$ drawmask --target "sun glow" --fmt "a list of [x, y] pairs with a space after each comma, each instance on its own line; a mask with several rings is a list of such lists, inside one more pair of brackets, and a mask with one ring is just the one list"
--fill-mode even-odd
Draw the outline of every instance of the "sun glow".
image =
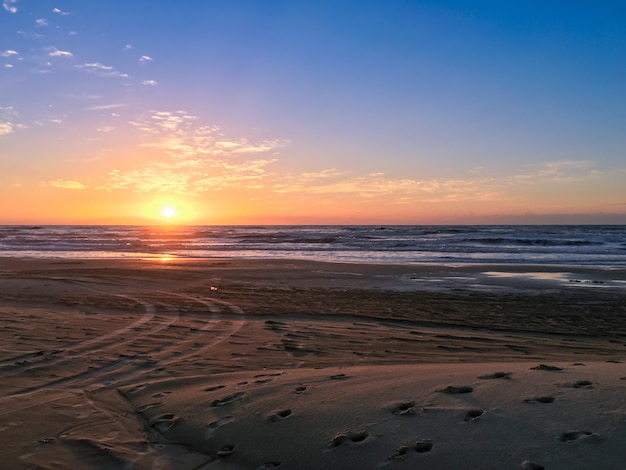
[[198, 209], [191, 201], [175, 196], [164, 197], [148, 198], [136, 202], [135, 211], [145, 224], [169, 225], [188, 224], [192, 224], [197, 221]]
[[177, 216], [177, 211], [175, 207], [171, 206], [166, 206], [161, 209], [161, 216], [162, 216], [168, 219], [171, 219]]

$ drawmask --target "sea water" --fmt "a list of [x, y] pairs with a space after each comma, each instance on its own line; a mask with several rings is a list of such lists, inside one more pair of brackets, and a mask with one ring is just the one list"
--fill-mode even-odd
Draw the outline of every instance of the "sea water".
[[486, 226], [482, 225], [444, 226], [338, 226], [76, 226], [56, 226], [0, 226], [0, 256], [26, 258], [211, 258], [303, 259], [322, 261], [380, 263], [436, 263], [533, 264], [621, 268], [626, 268], [626, 225], [564, 225]]

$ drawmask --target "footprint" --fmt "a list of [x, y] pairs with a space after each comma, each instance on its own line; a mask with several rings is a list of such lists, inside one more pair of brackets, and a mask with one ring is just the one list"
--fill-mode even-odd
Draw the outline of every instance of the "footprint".
[[298, 386], [300, 387], [296, 387], [296, 390], [295, 388], [294, 393], [299, 394], [301, 394], [305, 392], [307, 388], [306, 386]]
[[474, 421], [484, 414], [484, 411], [479, 409], [473, 409], [467, 411], [464, 418], [464, 421]]
[[555, 397], [549, 396], [538, 396], [540, 397], [535, 397], [523, 400], [526, 402], [529, 403], [545, 403], [543, 404], [551, 403], [555, 401]]
[[329, 377], [331, 380], [343, 380], [348, 378], [348, 376], [346, 374], [342, 373], [334, 375], [333, 375]]
[[329, 447], [334, 448], [345, 444], [354, 443], [359, 443], [365, 441], [369, 437], [369, 433], [365, 431], [362, 431], [354, 433], [342, 434], [335, 437]]
[[227, 416], [220, 419], [209, 424], [205, 435], [205, 438], [209, 438], [215, 431], [225, 425], [230, 423], [234, 421], [234, 418], [231, 416]]
[[217, 456], [223, 457], [228, 456], [232, 454], [235, 446], [232, 444], [226, 444], [228, 445], [224, 445], [217, 453]]
[[499, 371], [491, 374], [480, 376], [477, 378], [484, 379], [511, 379], [511, 372], [503, 372]]
[[153, 395], [153, 398], [162, 398], [166, 396], [167, 395], [172, 393], [171, 391], [168, 391], [159, 393]]
[[254, 382], [254, 383], [259, 384], [263, 384], [268, 383], [274, 380], [275, 379], [269, 378], [265, 378], [267, 379], [259, 379]]
[[414, 448], [417, 453], [423, 453], [431, 451], [433, 447], [433, 445], [432, 441], [428, 440], [419, 440], [421, 441], [417, 441]]
[[[389, 458], [388, 456], [388, 460], [400, 460], [404, 458], [411, 451], [418, 453], [423, 453], [428, 452], [432, 450], [433, 445], [432, 441], [428, 440], [418, 440], [413, 447], [405, 445], [399, 446]], [[382, 467], [386, 464], [381, 464]]]
[[535, 370], [554, 371], [562, 371], [563, 369], [559, 367], [550, 365], [542, 364], [539, 365], [531, 368], [531, 370]]
[[225, 388], [225, 385], [218, 385], [210, 387], [209, 387], [203, 390], [208, 392], [217, 390], [223, 388]]
[[292, 410], [290, 409], [284, 409], [286, 410], [277, 411], [272, 413], [268, 418], [270, 421], [275, 422], [280, 421], [286, 418], [292, 414]]
[[172, 414], [166, 414], [153, 419], [151, 426], [160, 432], [163, 433], [171, 429], [175, 425], [183, 419]]
[[54, 437], [51, 437], [47, 438], [43, 438], [37, 441], [37, 444], [41, 446], [44, 446], [53, 442], [54, 442], [55, 438]]
[[414, 410], [415, 402], [404, 402], [406, 403], [401, 403], [394, 407], [393, 411], [391, 412], [395, 415], [403, 416], [406, 416], [414, 414]]
[[545, 467], [541, 465], [533, 463], [533, 462], [526, 460], [522, 462], [521, 466], [521, 470], [545, 470]]
[[576, 441], [584, 438], [595, 437], [599, 437], [595, 433], [588, 431], [569, 431], [560, 435], [559, 439], [561, 442], [565, 442]]
[[283, 322], [271, 320], [266, 320], [265, 323], [266, 327], [271, 330], [277, 332], [283, 332], [287, 325]]
[[148, 385], [145, 384], [141, 384], [133, 388], [126, 393], [130, 394], [133, 394], [138, 392], [143, 389]]
[[135, 410], [139, 413], [142, 413], [152, 408], [158, 407], [162, 405], [162, 403], [158, 402], [154, 402], [156, 403], [149, 403], [141, 406]]
[[586, 380], [580, 380], [576, 382], [569, 385], [570, 387], [577, 388], [586, 388], [591, 389], [589, 388], [594, 388], [593, 382]]
[[237, 392], [235, 393], [227, 396], [221, 399], [217, 399], [212, 401], [210, 406], [212, 407], [223, 406], [234, 402], [238, 400], [241, 400], [245, 394], [245, 392]]
[[394, 451], [394, 452], [389, 458], [389, 460], [396, 460], [404, 458], [404, 456], [408, 454], [410, 447], [408, 446], [402, 446], [398, 448]]
[[270, 462], [265, 462], [255, 470], [269, 470], [277, 468], [283, 463], [279, 461], [272, 461]]
[[469, 393], [473, 392], [473, 387], [469, 386], [447, 386], [446, 388], [441, 390], [441, 392], [449, 394], [460, 394]]

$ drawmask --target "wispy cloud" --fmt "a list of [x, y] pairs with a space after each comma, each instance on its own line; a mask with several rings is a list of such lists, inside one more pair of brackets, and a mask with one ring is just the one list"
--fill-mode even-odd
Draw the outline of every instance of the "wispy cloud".
[[101, 100], [105, 98], [106, 97], [100, 94], [91, 94], [87, 93], [85, 94], [67, 94], [62, 97], [72, 100], [88, 101], [97, 100]]
[[80, 65], [76, 65], [76, 68], [82, 69], [99, 76], [106, 77], [113, 77], [128, 78], [129, 75], [121, 72], [111, 66], [104, 65], [98, 62], [94, 63], [88, 63]]
[[18, 9], [15, 5], [17, 2], [17, 0], [3, 0], [3, 8], [7, 11], [11, 13], [17, 13]]
[[158, 82], [154, 80], [143, 80], [141, 84], [145, 86], [154, 86], [158, 85]]
[[10, 106], [6, 107], [0, 106], [0, 136], [10, 134], [14, 132], [16, 126], [15, 126], [14, 122], [16, 115], [14, 108]]
[[64, 51], [60, 50], [53, 46], [48, 46], [50, 47], [45, 48], [48, 52], [50, 57], [65, 57], [70, 58], [68, 57], [73, 57], [73, 53], [72, 53], [68, 51]]
[[39, 39], [44, 37], [42, 34], [31, 32], [19, 30], [16, 32], [21, 36], [25, 38], [32, 39]]
[[18, 55], [20, 54], [16, 51], [11, 49], [8, 49], [1, 53], [0, 52], [0, 56], [5, 57], [9, 57]]
[[269, 175], [268, 166], [277, 160], [273, 157], [249, 158], [252, 154], [270, 153], [282, 146], [285, 142], [276, 140], [253, 142], [247, 139], [238, 139], [228, 138], [215, 126], [203, 126], [198, 124], [198, 118], [183, 111], [156, 111], [129, 123], [149, 142], [139, 146], [146, 149], [153, 155], [153, 159], [141, 165], [111, 170], [104, 178], [98, 189], [109, 190], [127, 190], [138, 193], [162, 192], [191, 195], [230, 188], [243, 188], [248, 189], [262, 187], [264, 179]]
[[89, 107], [88, 109], [91, 110], [106, 110], [115, 109], [127, 106], [126, 104], [122, 103], [118, 103], [116, 104], [98, 105]]
[[144, 133], [161, 137], [156, 139], [151, 139], [151, 143], [144, 145], [157, 148], [164, 148], [170, 151], [176, 151], [181, 156], [186, 156], [192, 153], [217, 157], [226, 155], [249, 154], [268, 152], [283, 145], [285, 141], [275, 140], [265, 140], [258, 142], [252, 142], [247, 139], [227, 139], [216, 126], [196, 126], [195, 122], [198, 118], [183, 111], [170, 112], [166, 111], [155, 111], [146, 118], [129, 123]]
[[527, 173], [523, 173], [511, 176], [509, 180], [516, 183], [533, 184], [549, 181], [556, 182], [570, 182], [599, 177], [602, 173], [594, 169], [595, 165], [593, 162], [582, 160], [558, 160], [560, 161], [545, 162], [538, 167]]
[[56, 14], [61, 14], [59, 15], [66, 16], [71, 14], [68, 12], [63, 11], [58, 8], [53, 8], [52, 12]]
[[148, 62], [153, 61], [153, 58], [149, 56], [145, 55], [144, 55], [140, 57], [139, 62], [140, 64], [144, 64]]
[[14, 127], [13, 123], [5, 121], [0, 121], [0, 136], [10, 134], [14, 131]]
[[400, 204], [433, 203], [459, 201], [492, 201], [506, 199], [514, 188], [527, 185], [564, 184], [597, 178], [602, 174], [593, 168], [593, 163], [586, 161], [557, 161], [547, 162], [528, 172], [499, 177], [478, 177], [455, 179], [427, 179], [393, 178], [381, 173], [373, 173], [365, 175], [357, 175], [332, 169], [314, 173], [274, 176], [266, 182], [266, 189], [278, 195], [290, 194], [313, 195], [347, 195], [365, 200], [383, 197], [391, 203]]
[[496, 197], [497, 191], [494, 191], [490, 179], [425, 179], [427, 180], [390, 178], [383, 173], [373, 173], [359, 176], [333, 170], [326, 170], [321, 172], [286, 176], [277, 179], [271, 187], [272, 191], [279, 194], [292, 193], [325, 194], [348, 194], [362, 198], [367, 199], [383, 196], [387, 196], [398, 203], [455, 201], [472, 199], [477, 200], [487, 200]]
[[40, 19], [36, 19], [35, 22], [36, 26], [41, 27], [49, 26], [48, 25], [48, 21], [44, 18], [38, 18]]
[[86, 189], [85, 185], [77, 181], [69, 180], [57, 179], [52, 181], [46, 182], [42, 182], [42, 185], [62, 189], [75, 190], [79, 190]]

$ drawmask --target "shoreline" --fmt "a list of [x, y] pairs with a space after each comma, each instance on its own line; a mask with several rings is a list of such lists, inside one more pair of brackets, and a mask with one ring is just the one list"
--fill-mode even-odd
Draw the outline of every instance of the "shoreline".
[[[533, 266], [437, 266], [348, 264], [289, 260], [66, 260], [31, 260], [0, 258], [0, 417], [0, 457], [12, 468], [130, 468], [134, 469], [343, 468], [461, 468], [469, 466], [488, 468], [616, 468], [625, 459], [626, 415], [622, 406], [626, 380], [626, 332], [623, 288], [593, 282], [624, 281], [626, 272], [579, 269], [572, 274], [589, 286], [524, 273], [555, 274], [559, 269]], [[497, 277], [484, 272], [512, 272], [523, 276]]]
[[226, 262], [230, 263], [237, 267], [262, 267], [266, 265], [279, 265], [326, 266], [331, 267], [333, 271], [339, 272], [338, 267], [357, 267], [362, 274], [371, 273], [378, 270], [384, 273], [407, 273], [415, 270], [424, 274], [437, 272], [479, 274], [494, 271], [523, 275], [528, 274], [530, 278], [535, 273], [600, 274], [612, 274], [612, 278], [626, 283], [626, 267], [608, 265], [604, 266], [538, 263], [493, 263], [485, 262], [467, 263], [445, 262], [418, 262], [396, 263], [379, 262], [331, 261], [311, 260], [295, 258], [251, 258], [222, 256], [209, 258], [199, 257], [178, 257], [165, 255], [152, 257], [110, 257], [102, 258], [24, 257], [0, 256], [0, 270], [4, 267], [21, 269], [21, 265], [37, 267], [44, 267], [48, 265], [86, 265], [95, 267], [105, 265], [129, 264], [138, 266], [151, 264], [155, 267], [178, 266], [182, 267], [199, 266], [208, 267]]

